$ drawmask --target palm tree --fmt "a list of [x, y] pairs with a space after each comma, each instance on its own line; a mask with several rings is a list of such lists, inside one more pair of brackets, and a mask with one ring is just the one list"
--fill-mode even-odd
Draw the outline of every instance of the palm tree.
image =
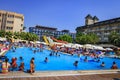
[[9, 31], [10, 32], [5, 32], [6, 37], [9, 41], [12, 37], [13, 35], [13, 33]]
[[0, 37], [5, 37], [5, 31], [1, 30], [0, 33]]
[[20, 33], [18, 32], [14, 32], [14, 36], [12, 36], [16, 39], [20, 39]]

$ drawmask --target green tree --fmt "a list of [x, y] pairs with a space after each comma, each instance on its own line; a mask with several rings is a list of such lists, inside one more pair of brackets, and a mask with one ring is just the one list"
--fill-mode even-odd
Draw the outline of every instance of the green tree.
[[5, 37], [5, 31], [1, 30], [0, 33], [0, 37]]
[[120, 34], [116, 32], [111, 32], [109, 36], [108, 37], [109, 42], [114, 45], [119, 46], [120, 46]]
[[39, 38], [36, 34], [30, 33], [26, 33], [25, 35], [25, 37], [26, 35], [25, 40], [31, 41], [35, 41], [40, 39]]
[[25, 40], [34, 41], [39, 40], [39, 38], [36, 34], [27, 32], [13, 32], [15, 33], [11, 32], [0, 31], [0, 37], [5, 37], [9, 40], [13, 39], [12, 38], [16, 39], [20, 39]]
[[76, 36], [76, 42], [82, 44], [89, 44], [87, 43], [91, 44], [94, 44], [98, 42], [99, 42], [99, 37], [95, 34], [91, 33], [89, 34], [80, 34]]
[[89, 43], [94, 44], [95, 44], [99, 42], [99, 37], [95, 34], [93, 33], [89, 33], [91, 34], [88, 34], [90, 38], [91, 42]]
[[79, 37], [85, 34], [82, 33], [80, 32], [77, 32], [76, 35], [76, 37]]
[[64, 35], [62, 35], [57, 39], [60, 40], [66, 41], [71, 43], [72, 41], [72, 37], [66, 34]]
[[10, 40], [12, 38], [13, 34], [13, 33], [9, 31], [10, 32], [5, 32], [5, 35], [8, 40]]
[[20, 39], [24, 40], [28, 40], [25, 38], [27, 37], [26, 32], [21, 32], [20, 35]]
[[20, 39], [20, 33], [18, 32], [14, 32], [14, 36], [13, 34], [14, 39]]

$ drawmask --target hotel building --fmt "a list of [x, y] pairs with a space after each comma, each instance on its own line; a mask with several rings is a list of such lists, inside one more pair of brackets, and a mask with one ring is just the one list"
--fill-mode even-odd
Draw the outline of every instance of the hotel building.
[[29, 27], [29, 32], [31, 33], [35, 33], [36, 34], [40, 37], [40, 41], [43, 41], [43, 39], [42, 39], [44, 35], [49, 36], [55, 36], [53, 37], [57, 38], [62, 35], [66, 34], [70, 35], [74, 40], [76, 36], [76, 34], [74, 33], [70, 33], [69, 30], [67, 30], [57, 31], [57, 28], [55, 28], [43, 26], [36, 25], [35, 27]]
[[22, 14], [14, 13], [16, 12], [11, 12], [0, 10], [0, 30], [8, 31], [15, 32], [22, 32], [23, 31], [24, 17]]
[[86, 16], [85, 19], [85, 25], [84, 26], [80, 26], [76, 28], [76, 32], [81, 32], [86, 34], [90, 33], [94, 33], [98, 35], [100, 40], [100, 42], [108, 42], [108, 36], [109, 36], [111, 32], [116, 31], [114, 32], [120, 33], [120, 17], [107, 20], [102, 21], [98, 21], [100, 20], [95, 16], [93, 18], [90, 14]]

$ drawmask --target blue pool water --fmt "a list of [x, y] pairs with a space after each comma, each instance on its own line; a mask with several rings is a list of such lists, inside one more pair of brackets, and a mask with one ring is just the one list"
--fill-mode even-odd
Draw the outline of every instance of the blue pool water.
[[[30, 50], [30, 48], [23, 47], [21, 48], [17, 48], [15, 52], [11, 51], [11, 50], [6, 53], [6, 55], [9, 59], [10, 64], [11, 62], [12, 57], [17, 57], [17, 61], [18, 67], [22, 61], [23, 63], [24, 61], [25, 66], [25, 70], [29, 69], [30, 67], [30, 61], [33, 56], [35, 59], [35, 70], [38, 71], [43, 71], [58, 70], [97, 70], [110, 69], [111, 66], [114, 60], [117, 63], [118, 67], [119, 69], [120, 67], [120, 59], [108, 58], [107, 57], [105, 58], [100, 59], [100, 62], [95, 62], [91, 60], [91, 57], [89, 62], [85, 62], [83, 61], [84, 57], [82, 56], [83, 57], [79, 57], [75, 55], [72, 55], [74, 56], [64, 54], [60, 52], [57, 54], [60, 54], [60, 56], [50, 56], [48, 55], [52, 52], [48, 50], [43, 50], [43, 52], [36, 52], [36, 54], [33, 53], [33, 50]], [[77, 69], [73, 64], [77, 59], [78, 62], [79, 61]], [[105, 66], [104, 68], [100, 67], [100, 65], [103, 60], [105, 62]], [[48, 63], [45, 63], [44, 61], [45, 57], [48, 57], [48, 61], [49, 59]], [[18, 57], [22, 56], [23, 58], [23, 60], [19, 60], [21, 59]]]

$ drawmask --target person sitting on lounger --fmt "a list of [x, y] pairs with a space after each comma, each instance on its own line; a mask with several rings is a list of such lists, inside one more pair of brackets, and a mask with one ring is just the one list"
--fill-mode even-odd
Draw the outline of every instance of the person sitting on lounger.
[[2, 63], [2, 73], [7, 73], [8, 72], [10, 67], [10, 62], [9, 64], [8, 59], [4, 59], [6, 60]]

